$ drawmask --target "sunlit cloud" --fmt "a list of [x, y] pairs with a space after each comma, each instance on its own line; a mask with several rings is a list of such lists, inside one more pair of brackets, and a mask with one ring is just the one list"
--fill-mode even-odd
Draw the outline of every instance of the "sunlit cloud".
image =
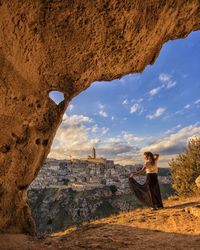
[[79, 115], [73, 115], [69, 116], [65, 113], [62, 120], [61, 127], [62, 128], [64, 128], [70, 126], [75, 126], [85, 123], [89, 123], [93, 122], [93, 119], [88, 117], [89, 116]]
[[108, 133], [109, 129], [110, 128], [100, 127], [96, 124], [90, 128], [89, 129], [92, 133], [101, 134], [99, 135], [104, 135]]
[[65, 114], [61, 125], [57, 132], [50, 152], [48, 157], [60, 159], [69, 159], [69, 157], [76, 158], [86, 157], [90, 152], [93, 145], [97, 148], [98, 157], [104, 157], [115, 161], [115, 163], [119, 163], [123, 165], [128, 164], [141, 163], [143, 160], [143, 151], [151, 151], [161, 153], [160, 166], [167, 166], [168, 161], [186, 148], [186, 145], [189, 138], [200, 135], [200, 127], [198, 123], [180, 129], [182, 125], [179, 124], [172, 128], [157, 136], [141, 136], [131, 133], [128, 131], [123, 131], [113, 137], [108, 137], [109, 128], [101, 127], [97, 124], [89, 117], [81, 115], [75, 115], [69, 116]]
[[165, 155], [178, 154], [184, 151], [186, 147], [188, 139], [189, 138], [195, 136], [200, 136], [200, 126], [197, 125], [199, 124], [194, 124], [189, 126], [188, 126], [181, 129], [177, 132], [173, 134], [172, 134], [168, 137], [166, 137], [160, 141], [156, 143], [150, 145], [141, 149], [141, 152], [148, 151], [158, 152], [159, 153]]

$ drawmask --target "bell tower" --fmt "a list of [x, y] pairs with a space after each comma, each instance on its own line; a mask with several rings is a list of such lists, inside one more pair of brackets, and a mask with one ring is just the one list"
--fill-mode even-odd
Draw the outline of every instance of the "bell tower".
[[96, 150], [93, 145], [92, 152], [92, 159], [96, 159]]

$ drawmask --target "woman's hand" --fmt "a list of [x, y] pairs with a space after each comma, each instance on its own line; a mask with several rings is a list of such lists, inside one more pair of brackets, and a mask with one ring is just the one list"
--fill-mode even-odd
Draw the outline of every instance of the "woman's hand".
[[159, 154], [155, 154], [153, 155], [155, 160], [157, 160], [159, 158]]
[[130, 176], [130, 178], [134, 178], [132, 177], [139, 175], [136, 173], [131, 173]]

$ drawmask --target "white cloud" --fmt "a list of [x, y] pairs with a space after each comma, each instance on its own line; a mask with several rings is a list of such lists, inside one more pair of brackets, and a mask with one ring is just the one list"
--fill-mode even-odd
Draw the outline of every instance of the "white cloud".
[[108, 117], [108, 115], [106, 111], [104, 109], [105, 107], [106, 106], [101, 103], [99, 103], [98, 106], [99, 109], [98, 114], [103, 117]]
[[196, 104], [200, 104], [200, 99], [198, 99], [193, 103]]
[[183, 115], [186, 111], [187, 110], [195, 107], [195, 105], [199, 105], [200, 103], [200, 99], [197, 99], [196, 101], [191, 104], [189, 104], [185, 105], [182, 109], [175, 112], [175, 114]]
[[99, 102], [98, 106], [100, 110], [101, 110], [105, 108], [105, 105], [104, 105], [100, 103]]
[[[57, 132], [50, 152], [48, 156], [49, 157], [60, 159], [69, 159], [70, 155], [74, 158], [78, 158], [85, 157], [89, 154], [94, 143], [97, 149], [97, 157], [105, 157], [108, 159], [113, 159], [115, 162], [123, 164], [127, 163], [131, 163], [133, 164], [137, 157], [140, 147], [136, 146], [143, 138], [131, 134], [127, 132], [122, 133], [114, 137], [110, 137], [105, 139], [101, 142], [101, 136], [105, 135], [110, 129], [104, 127], [100, 128], [97, 124], [91, 127], [87, 127], [83, 124], [86, 120], [90, 121], [90, 119], [81, 119], [84, 117], [80, 115], [80, 120], [83, 122], [77, 123], [78, 119], [79, 120], [77, 115], [76, 119], [68, 117], [70, 122], [67, 127], [65, 122], [65, 126], [61, 125]], [[96, 135], [92, 137], [91, 133]], [[86, 125], [91, 123], [89, 121]]]
[[109, 129], [110, 128], [107, 128], [103, 127], [102, 130], [101, 134], [104, 135], [108, 133]]
[[144, 137], [140, 137], [130, 133], [126, 131], [122, 131], [122, 136], [125, 141], [130, 144], [133, 144], [137, 142], [141, 142], [144, 141], [145, 138]]
[[176, 81], [170, 81], [166, 83], [165, 87], [168, 89], [172, 88], [172, 87], [176, 86]]
[[164, 132], [164, 135], [168, 135], [172, 133], [181, 127], [181, 124], [178, 124], [178, 125]]
[[192, 106], [190, 104], [186, 104], [188, 105], [185, 105], [184, 109], [188, 109]]
[[161, 81], [162, 85], [154, 88], [149, 91], [149, 95], [152, 96], [156, 95], [157, 94], [162, 90], [160, 89], [169, 89], [176, 86], [176, 81], [172, 81], [171, 79], [171, 75], [165, 74], [163, 73], [159, 75], [159, 80]]
[[68, 116], [65, 114], [63, 118], [63, 121], [57, 132], [53, 142], [49, 156], [50, 157], [58, 158], [59, 159], [68, 158], [69, 154], [71, 154], [74, 156], [79, 157], [87, 153], [91, 146], [94, 142], [98, 143], [99, 142], [99, 138], [90, 138], [88, 134], [88, 128], [83, 124], [89, 124], [93, 121], [91, 118], [81, 115], [76, 115]]
[[138, 112], [139, 104], [136, 103], [132, 105], [130, 109], [130, 113], [135, 113], [137, 110]]
[[96, 124], [92, 127], [91, 128], [91, 132], [93, 133], [97, 133], [97, 132], [99, 128], [97, 124]]
[[113, 160], [117, 163], [124, 164], [133, 164], [137, 161], [138, 157], [139, 149], [140, 151], [139, 145], [144, 139], [143, 137], [137, 136], [125, 131], [119, 134], [114, 137], [107, 137], [102, 141], [101, 137], [107, 134], [110, 128], [103, 127], [99, 127], [98, 124], [91, 125], [93, 121], [91, 118], [81, 115], [77, 115], [69, 116], [65, 115], [62, 123], [57, 132], [52, 145], [51, 150], [48, 157], [60, 159], [69, 159], [70, 155], [74, 158], [78, 158], [85, 157], [91, 153], [91, 149], [94, 143], [97, 150], [97, 157], [105, 157]]
[[112, 121], [115, 119], [113, 115], [111, 118]]
[[62, 122], [61, 126], [64, 127], [67, 125], [68, 126], [76, 126], [78, 124], [92, 122], [94, 121], [90, 118], [86, 116], [80, 115], [75, 115], [69, 116], [65, 113], [63, 116]]
[[166, 82], [170, 80], [171, 78], [172, 77], [168, 74], [162, 73], [159, 75], [159, 80], [163, 82]]
[[74, 105], [72, 104], [71, 103], [68, 107], [68, 108], [71, 112], [74, 108]]
[[103, 128], [100, 127], [96, 124], [89, 129], [92, 133], [100, 134], [99, 135], [101, 136], [107, 134], [107, 133], [109, 130], [109, 128], [101, 127]]
[[91, 149], [94, 144], [97, 149], [97, 157], [105, 157], [113, 160], [117, 163], [124, 164], [130, 164], [139, 163], [143, 160], [142, 155], [144, 151], [150, 150], [161, 154], [160, 165], [158, 166], [166, 166], [169, 160], [178, 153], [182, 152], [185, 148], [188, 138], [196, 135], [200, 135], [200, 128], [199, 123], [194, 124], [187, 127], [183, 128], [176, 132], [181, 127], [180, 123], [170, 130], [172, 131], [167, 131], [157, 138], [155, 137], [145, 137], [134, 134], [127, 131], [123, 131], [118, 135], [111, 137], [106, 137], [102, 142], [102, 136], [108, 134], [109, 128], [103, 127], [99, 127], [98, 124], [93, 124], [93, 120], [89, 117], [81, 115], [68, 116], [65, 114], [63, 121], [57, 132], [48, 157], [51, 157], [59, 159], [69, 159], [69, 155], [75, 158], [85, 157], [91, 153]]
[[140, 98], [136, 101], [139, 103], [143, 101], [143, 98]]
[[156, 87], [158, 88], [155, 88], [151, 90], [150, 90], [149, 94], [152, 96], [156, 95], [156, 94], [160, 91], [161, 87]]
[[99, 114], [100, 116], [104, 117], [108, 117], [108, 115], [105, 111], [101, 110], [100, 109]]
[[199, 124], [195, 124], [191, 125], [181, 129], [176, 133], [172, 134], [168, 137], [166, 137], [160, 141], [159, 141], [141, 149], [141, 152], [147, 151], [151, 151], [159, 153], [164, 155], [168, 155], [169, 160], [170, 159], [170, 155], [174, 155], [182, 152], [186, 147], [186, 143], [187, 145], [188, 138], [195, 136], [200, 136], [200, 126], [197, 125]]
[[151, 119], [149, 120], [155, 119], [159, 117], [165, 112], [166, 108], [160, 107], [154, 112], [156, 113], [149, 115], [147, 115], [147, 118]]
[[124, 100], [123, 100], [122, 104], [125, 105], [129, 104], [128, 103], [128, 100], [126, 99]]
[[131, 103], [141, 103], [144, 99], [143, 98], [139, 98], [137, 99], [133, 98], [132, 100], [131, 98]]

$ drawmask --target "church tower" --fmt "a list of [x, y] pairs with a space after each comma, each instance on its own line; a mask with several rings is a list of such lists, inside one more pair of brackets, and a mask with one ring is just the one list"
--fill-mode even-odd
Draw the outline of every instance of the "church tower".
[[92, 152], [92, 159], [96, 159], [96, 150], [93, 145]]

